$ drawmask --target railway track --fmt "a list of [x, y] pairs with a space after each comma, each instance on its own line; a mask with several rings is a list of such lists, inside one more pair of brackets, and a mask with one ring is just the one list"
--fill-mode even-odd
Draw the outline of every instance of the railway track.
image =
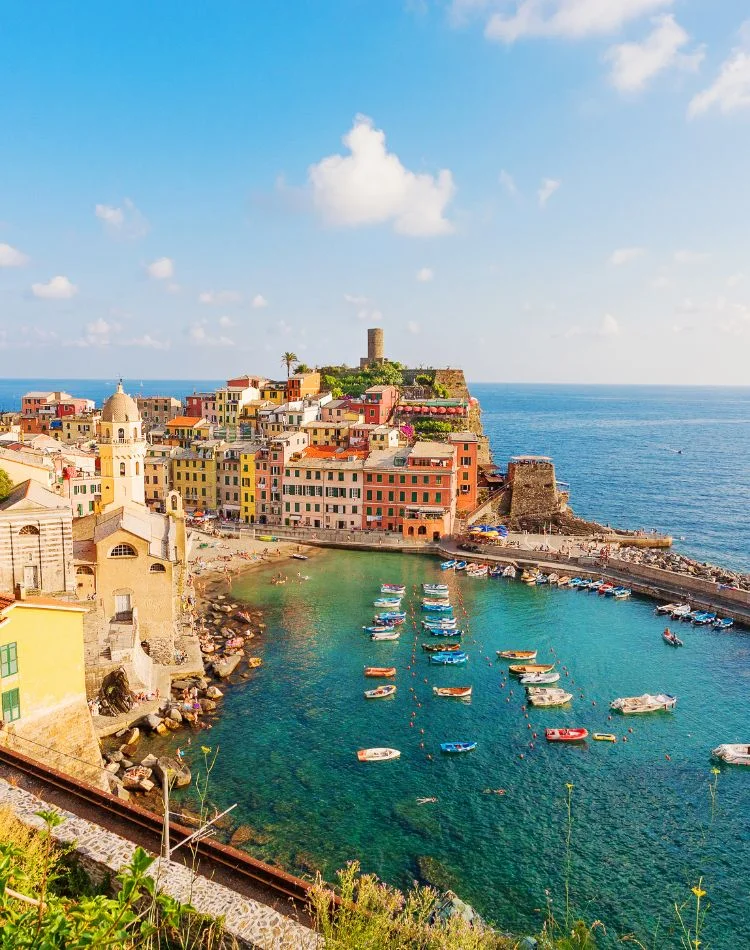
[[[162, 819], [151, 812], [77, 780], [15, 751], [0, 746], [0, 776], [48, 802], [104, 827], [158, 855], [160, 851], [163, 827]], [[200, 874], [296, 919], [309, 925], [308, 909], [311, 885], [303, 880], [253, 858], [241, 851], [210, 839], [203, 839], [176, 852], [171, 859], [193, 867]], [[170, 820], [170, 835], [172, 846], [196, 830]]]

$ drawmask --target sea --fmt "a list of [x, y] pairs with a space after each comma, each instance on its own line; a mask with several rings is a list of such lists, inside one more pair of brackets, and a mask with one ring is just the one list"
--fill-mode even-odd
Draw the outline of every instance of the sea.
[[[553, 457], [558, 480], [569, 483], [572, 507], [581, 516], [620, 527], [655, 529], [673, 535], [676, 549], [698, 559], [750, 571], [750, 387], [585, 386], [481, 383], [469, 385], [483, 408], [482, 421], [497, 463], [502, 469], [513, 454], [539, 454]], [[95, 400], [98, 406], [114, 390], [118, 379], [0, 379], [0, 409], [19, 409], [23, 393], [33, 389], [60, 389]], [[172, 395], [180, 399], [191, 392], [215, 389], [220, 380], [149, 380], [125, 379], [124, 388], [133, 395]]]
[[[319, 868], [329, 881], [350, 859], [402, 889], [416, 879], [454, 890], [499, 928], [517, 933], [538, 933], [549, 909], [564, 923], [568, 887], [570, 917], [603, 922], [598, 945], [613, 948], [628, 933], [653, 950], [686, 946], [676, 906], [685, 922], [694, 918], [696, 886], [705, 891], [702, 946], [725, 950], [750, 946], [748, 868], [750, 864], [750, 770], [715, 765], [710, 751], [721, 742], [749, 742], [750, 632], [678, 626], [686, 646], [672, 649], [660, 638], [664, 624], [645, 598], [617, 602], [599, 595], [444, 573], [437, 558], [324, 550], [306, 561], [286, 564], [287, 584], [271, 585], [271, 566], [236, 578], [231, 595], [263, 610], [266, 628], [251, 644], [264, 664], [228, 690], [210, 731], [158, 740], [170, 752], [180, 746], [195, 777], [208, 778], [210, 802], [245, 826], [244, 847], [255, 856], [309, 877]], [[750, 570], [750, 389], [477, 384], [471, 388], [482, 404], [484, 425], [499, 466], [516, 453], [550, 455], [578, 513], [606, 523], [671, 532], [679, 549], [699, 558]], [[422, 627], [421, 584], [446, 581], [468, 659], [463, 666], [435, 667], [420, 644], [433, 640]], [[561, 709], [533, 710], [496, 650], [537, 649], [539, 662], [553, 662], [573, 700]], [[372, 643], [362, 628], [374, 615], [373, 603], [382, 582], [404, 583], [406, 620], [399, 641]], [[101, 401], [113, 388], [115, 380], [7, 380], [0, 382], [0, 405], [13, 409], [27, 389], [60, 388]], [[663, 691], [678, 697], [675, 712], [622, 718], [608, 707], [613, 698]], [[576, 726], [617, 736], [616, 743], [589, 741], [576, 746], [549, 745], [544, 738], [545, 727]], [[126, 391], [179, 396], [214, 386], [214, 381], [129, 380]], [[381, 682], [363, 677], [364, 665], [396, 666], [396, 696], [385, 700], [366, 700], [362, 692]], [[359, 764], [355, 750], [373, 745], [400, 749], [398, 761]], [[432, 694], [435, 685], [473, 685], [471, 702], [441, 699]], [[459, 757], [441, 754], [440, 742], [476, 740], [476, 751]]]

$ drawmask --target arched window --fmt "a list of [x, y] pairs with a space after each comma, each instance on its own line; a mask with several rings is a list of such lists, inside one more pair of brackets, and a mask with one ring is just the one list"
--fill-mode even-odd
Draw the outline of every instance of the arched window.
[[165, 573], [166, 571], [165, 566], [159, 563], [155, 563], [150, 566], [150, 573]]
[[418, 535], [425, 535], [427, 534], [427, 530], [426, 526], [422, 525], [420, 525], [418, 529]]
[[136, 440], [138, 439], [138, 431], [137, 427], [134, 427], [133, 432], [133, 439]]
[[25, 525], [19, 530], [19, 535], [39, 535], [40, 533], [39, 528], [34, 525]]
[[76, 569], [76, 575], [84, 575], [93, 576], [94, 572], [92, 568], [87, 566], [78, 566]]
[[126, 466], [124, 462], [120, 462], [120, 476], [125, 476], [126, 474]]
[[137, 557], [137, 551], [129, 544], [125, 543], [121, 543], [111, 549], [109, 556], [114, 558], [121, 557]]
[[135, 463], [135, 474], [138, 475], [140, 474], [140, 464], [137, 460]]
[[174, 512], [178, 509], [178, 500], [176, 495], [173, 495], [171, 499], [171, 507]]
[[125, 438], [125, 429], [123, 428], [119, 428], [118, 431], [118, 439], [120, 440], [124, 440]]

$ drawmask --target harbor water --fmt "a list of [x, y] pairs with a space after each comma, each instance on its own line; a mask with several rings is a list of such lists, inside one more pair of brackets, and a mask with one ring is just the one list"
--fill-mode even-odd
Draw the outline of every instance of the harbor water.
[[[268, 627], [257, 649], [264, 666], [227, 693], [219, 721], [187, 749], [187, 762], [200, 769], [200, 741], [220, 751], [212, 778], [212, 797], [220, 808], [237, 802], [236, 819], [254, 829], [248, 851], [301, 874], [317, 867], [328, 877], [352, 858], [392, 883], [405, 887], [422, 873], [457, 892], [498, 925], [517, 932], [540, 929], [547, 895], [560, 913], [564, 891], [568, 783], [572, 786], [571, 898], [576, 914], [606, 922], [609, 941], [633, 931], [648, 945], [658, 930], [657, 946], [677, 946], [673, 902], [684, 902], [701, 876], [711, 907], [706, 923], [706, 944], [720, 950], [750, 945], [750, 921], [738, 908], [747, 900], [750, 841], [750, 774], [727, 766], [712, 774], [711, 749], [723, 742], [748, 741], [747, 695], [750, 684], [750, 634], [677, 625], [686, 647], [674, 650], [661, 640], [664, 623], [647, 600], [614, 601], [596, 594], [526, 586], [517, 581], [471, 578], [442, 571], [432, 557], [326, 551], [307, 562], [289, 562], [286, 585], [272, 586], [270, 568], [239, 578], [232, 593], [263, 609]], [[468, 665], [442, 668], [430, 664], [420, 643], [436, 641], [422, 631], [418, 589], [423, 582], [447, 580], [464, 634]], [[524, 711], [524, 690], [495, 656], [498, 649], [538, 649], [538, 662], [555, 662], [574, 699], [568, 708]], [[399, 642], [372, 643], [360, 627], [371, 619], [380, 582], [405, 583], [407, 618]], [[617, 697], [664, 691], [678, 696], [676, 712], [630, 717], [610, 714], [609, 703]], [[579, 746], [547, 745], [543, 733], [547, 726], [577, 726], [618, 735], [617, 744], [589, 741]], [[383, 682], [362, 676], [364, 665], [397, 666], [395, 699], [367, 701], [362, 692]], [[397, 762], [358, 763], [357, 748], [391, 746], [403, 753]], [[473, 685], [471, 702], [435, 698], [433, 685]], [[477, 740], [476, 752], [453, 757], [440, 754], [441, 741]], [[417, 805], [419, 797], [437, 797], [437, 803]]]

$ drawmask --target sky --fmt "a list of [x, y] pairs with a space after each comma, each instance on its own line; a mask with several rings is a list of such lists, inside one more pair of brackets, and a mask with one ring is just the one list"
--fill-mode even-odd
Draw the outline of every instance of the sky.
[[356, 363], [366, 351], [366, 328], [384, 328], [387, 356], [413, 366], [462, 366], [473, 381], [750, 384], [750, 10], [746, 0], [289, 0], [159, 0], [41, 0], [33, 5], [0, 0], [0, 355], [6, 376], [224, 378], [246, 372], [282, 376], [281, 353], [292, 350], [305, 364]]

